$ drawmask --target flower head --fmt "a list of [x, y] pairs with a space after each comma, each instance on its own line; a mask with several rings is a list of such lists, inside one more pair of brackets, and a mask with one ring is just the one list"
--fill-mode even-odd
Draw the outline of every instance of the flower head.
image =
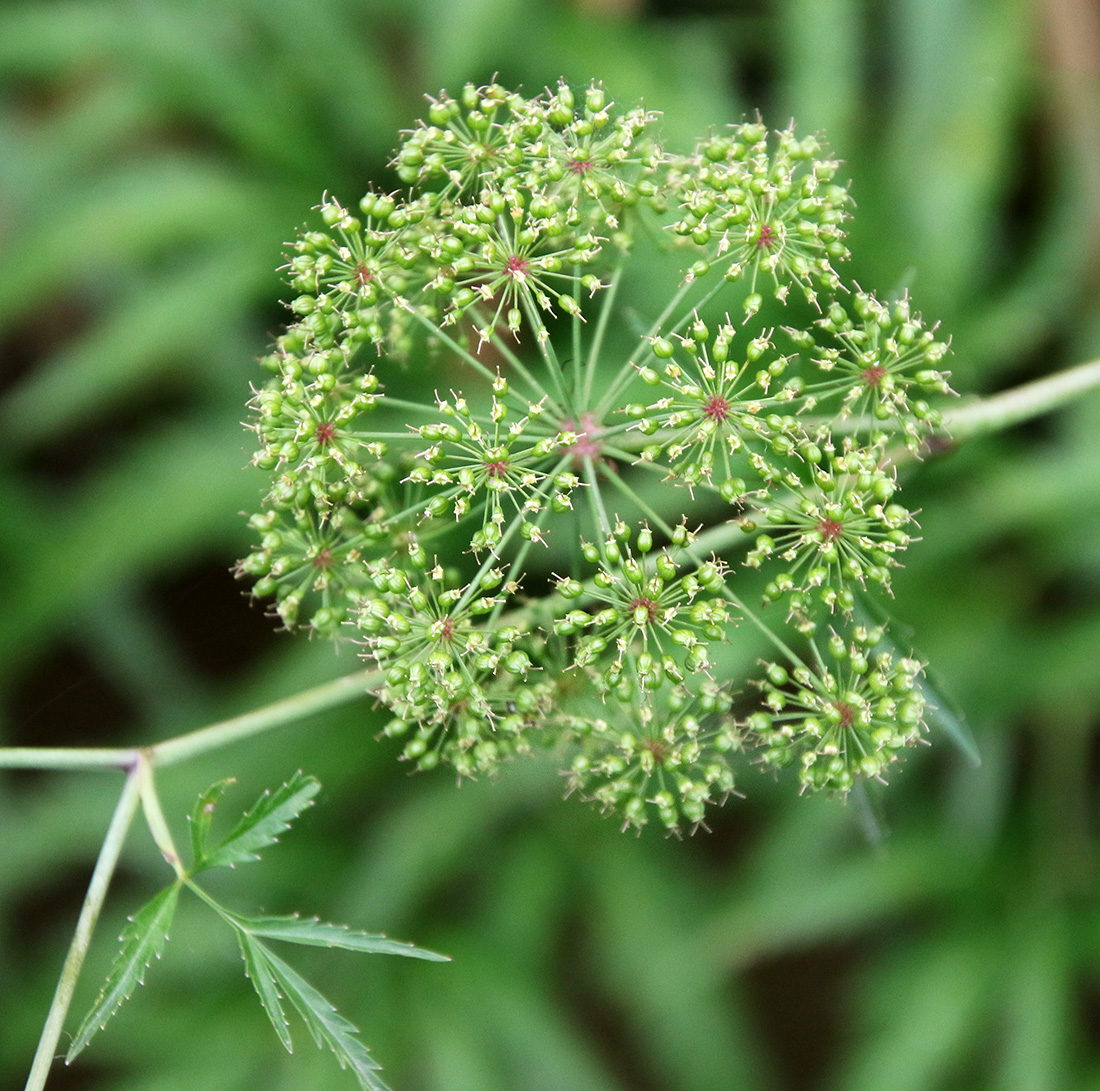
[[691, 830], [703, 825], [707, 806], [721, 804], [734, 790], [733, 759], [741, 747], [741, 736], [730, 715], [731, 699], [726, 689], [706, 680], [693, 688], [683, 685], [662, 689], [656, 698], [639, 699], [637, 692], [621, 685], [610, 691], [600, 715], [566, 716], [565, 727], [578, 749], [568, 771], [569, 788], [620, 818], [624, 828], [641, 829], [653, 814], [667, 830], [678, 832], [685, 821]]
[[697, 318], [676, 340], [657, 336], [651, 343], [656, 366], [638, 369], [645, 384], [663, 391], [663, 396], [653, 402], [628, 405], [625, 412], [637, 421], [632, 427], [655, 439], [641, 450], [641, 458], [646, 461], [667, 460], [671, 476], [691, 487], [705, 482], [718, 488], [727, 500], [742, 499], [747, 489], [741, 474], [746, 456], [770, 467], [775, 456], [789, 456], [803, 433], [791, 406], [803, 386], [800, 381], [779, 385], [787, 361], [773, 352], [767, 333], [751, 341], [739, 352], [733, 343], [737, 331], [731, 323], [721, 325], [711, 342], [706, 324]]
[[[776, 297], [784, 302], [791, 287], [796, 285], [810, 302], [816, 302], [819, 289], [835, 292], [841, 282], [832, 264], [848, 256], [841, 225], [849, 214], [850, 199], [845, 188], [834, 182], [838, 163], [820, 158], [821, 145], [815, 137], [798, 139], [790, 129], [776, 135], [775, 150], [770, 149], [767, 130], [759, 122], [732, 126], [729, 136], [714, 137], [702, 143], [687, 172], [680, 194], [681, 219], [674, 224], [674, 232], [707, 249], [710, 261], [720, 264], [729, 280], [747, 276], [753, 297], [761, 274], [773, 282]], [[753, 299], [745, 308], [753, 313], [760, 305]]]
[[766, 710], [749, 716], [746, 726], [763, 748], [763, 762], [778, 768], [796, 761], [803, 790], [824, 789], [846, 794], [860, 777], [882, 779], [886, 769], [923, 736], [925, 700], [918, 681], [923, 667], [917, 660], [874, 649], [882, 642], [883, 631], [854, 626], [847, 640], [835, 633], [827, 643], [832, 666], [828, 666], [815, 647], [816, 669], [800, 666], [791, 671], [777, 664], [768, 664], [762, 686]]
[[795, 340], [812, 351], [815, 364], [830, 377], [815, 388], [814, 404], [839, 399], [843, 418], [855, 413], [869, 414], [874, 420], [899, 424], [909, 447], [915, 450], [931, 429], [943, 421], [925, 398], [938, 394], [950, 394], [949, 373], [938, 368], [948, 351], [948, 342], [937, 340], [935, 327], [926, 328], [905, 297], [890, 307], [880, 302], [872, 295], [858, 290], [846, 305], [835, 301], [815, 324], [822, 333], [794, 333]]
[[[683, 573], [676, 557], [685, 550], [676, 547], [654, 551], [652, 532], [644, 525], [636, 535], [636, 554], [631, 547], [631, 528], [620, 521], [601, 545], [587, 543], [583, 548], [585, 559], [596, 566], [590, 589], [571, 577], [557, 580], [564, 606], [582, 596], [591, 604], [586, 609], [570, 608], [555, 619], [554, 630], [558, 635], [576, 635], [575, 666], [601, 670], [605, 683], [612, 687], [624, 678], [646, 690], [658, 689], [666, 680], [681, 683], [688, 675], [709, 670], [708, 644], [723, 640], [730, 615], [724, 595], [724, 566], [717, 560], [693, 564]], [[683, 541], [687, 539], [686, 528], [679, 528]]]
[[882, 448], [854, 449], [836, 453], [815, 451], [816, 459], [806, 461], [804, 475], [811, 481], [790, 494], [773, 496], [759, 506], [759, 512], [769, 531], [758, 536], [744, 563], [757, 568], [768, 558], [783, 562], [785, 569], [770, 581], [764, 595], [773, 601], [795, 592], [793, 612], [805, 613], [812, 595], [829, 609], [850, 613], [854, 602], [853, 586], [865, 587], [868, 581], [889, 591], [892, 569], [898, 566], [897, 554], [907, 548], [912, 539], [906, 528], [913, 518], [905, 507], [891, 500], [897, 488], [895, 473], [882, 464]]
[[[948, 345], [902, 300], [888, 306], [840, 279], [850, 200], [819, 140], [749, 122], [703, 140], [689, 156], [664, 151], [655, 134], [656, 115], [641, 106], [618, 108], [598, 82], [577, 90], [564, 83], [529, 97], [492, 84], [430, 98], [426, 119], [405, 134], [393, 162], [407, 192], [369, 192], [351, 207], [326, 193], [317, 209], [319, 221], [287, 246], [290, 323], [262, 362], [269, 375], [250, 403], [255, 465], [271, 475], [261, 511], [250, 520], [259, 542], [239, 567], [286, 625], [355, 637], [377, 672], [376, 694], [392, 713], [385, 734], [403, 739], [403, 757], [423, 770], [442, 763], [470, 777], [538, 744], [564, 751], [570, 787], [639, 828], [654, 813], [668, 830], [694, 825], [733, 790], [733, 768], [744, 732], [733, 723], [720, 646], [736, 640], [738, 617], [760, 623], [791, 661], [768, 666], [763, 710], [747, 723], [773, 765], [799, 758], [804, 786], [847, 790], [855, 777], [879, 774], [920, 732], [919, 663], [894, 657], [850, 621], [857, 593], [885, 591], [912, 534], [887, 446], [900, 433], [914, 450], [940, 419], [929, 398], [950, 392], [940, 363]], [[641, 292], [632, 265], [645, 239], [679, 262], [664, 299]], [[745, 565], [762, 569], [765, 605], [758, 616], [738, 596]], [[830, 668], [814, 645], [825, 623], [852, 631], [829, 640]], [[811, 304], [793, 301], [777, 330], [770, 324], [793, 291]], [[786, 641], [813, 654], [807, 667]]]

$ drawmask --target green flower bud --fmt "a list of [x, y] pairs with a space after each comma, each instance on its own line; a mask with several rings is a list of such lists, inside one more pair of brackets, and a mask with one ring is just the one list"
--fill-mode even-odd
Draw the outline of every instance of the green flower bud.
[[786, 669], [779, 664], [771, 663], [766, 667], [766, 675], [769, 681], [773, 686], [780, 687], [786, 685], [789, 679], [789, 675]]

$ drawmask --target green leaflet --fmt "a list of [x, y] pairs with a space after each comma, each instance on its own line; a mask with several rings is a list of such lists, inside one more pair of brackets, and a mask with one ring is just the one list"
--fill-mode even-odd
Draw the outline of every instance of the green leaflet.
[[240, 932], [302, 945], [333, 948], [370, 953], [390, 954], [441, 962], [450, 961], [449, 957], [380, 935], [351, 930], [346, 926], [324, 922], [316, 918], [302, 918], [294, 916], [250, 918], [233, 915], [232, 921]]
[[268, 1016], [279, 1038], [287, 1052], [293, 1051], [288, 1021], [282, 1005], [282, 999], [267, 959], [268, 949], [252, 938], [248, 932], [237, 928], [237, 937], [245, 964], [247, 976], [252, 983], [260, 1000], [261, 1005]]
[[[283, 1047], [293, 1052], [284, 1000], [289, 1000], [301, 1016], [318, 1046], [331, 1048], [342, 1068], [351, 1068], [365, 1091], [388, 1091], [377, 1075], [380, 1067], [357, 1036], [358, 1032], [316, 989], [277, 956], [261, 941], [261, 937], [299, 944], [373, 953], [394, 954], [434, 961], [450, 961], [444, 956], [384, 937], [313, 919], [294, 916], [245, 917], [225, 908], [193, 882], [187, 882], [191, 889], [234, 929], [249, 978]], [[211, 848], [207, 846], [214, 810], [232, 780], [219, 781], [198, 797], [189, 817], [195, 861], [192, 874], [217, 866], [229, 866], [258, 858], [259, 851], [272, 843], [313, 800], [320, 788], [319, 782], [298, 772], [275, 792], [265, 792], [227, 837]]]
[[159, 958], [163, 950], [179, 897], [180, 886], [178, 882], [164, 889], [135, 914], [121, 936], [122, 947], [99, 996], [78, 1030], [66, 1055], [66, 1064], [70, 1063], [88, 1044], [97, 1031], [104, 1028], [107, 1022], [131, 995], [136, 985], [144, 982], [144, 971], [154, 958]]
[[212, 785], [198, 797], [188, 817], [190, 829], [193, 855], [196, 871], [200, 861], [204, 856], [215, 809], [225, 791], [235, 782], [235, 778], [226, 778]]
[[320, 782], [298, 771], [286, 784], [273, 792], [265, 791], [253, 807], [221, 842], [211, 847], [206, 845], [213, 809], [228, 783], [223, 781], [213, 786], [199, 798], [191, 815], [192, 835], [195, 858], [192, 874], [216, 867], [232, 867], [237, 864], [259, 860], [259, 851], [277, 842], [278, 838], [302, 812], [311, 805], [320, 788]]
[[289, 1052], [292, 1047], [280, 994], [291, 1002], [304, 1021], [318, 1047], [331, 1049], [342, 1068], [351, 1068], [365, 1091], [389, 1091], [377, 1074], [380, 1067], [357, 1036], [358, 1030], [337, 1011], [324, 996], [262, 943], [238, 927], [237, 932], [248, 975], [280, 1039]]

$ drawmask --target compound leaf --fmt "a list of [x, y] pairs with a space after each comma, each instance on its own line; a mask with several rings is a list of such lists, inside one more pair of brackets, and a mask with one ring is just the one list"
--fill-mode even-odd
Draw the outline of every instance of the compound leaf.
[[[298, 771], [286, 784], [274, 791], [265, 791], [250, 811], [246, 813], [234, 829], [217, 845], [200, 853], [194, 864], [193, 873], [215, 867], [232, 867], [236, 864], [258, 860], [260, 851], [277, 842], [279, 835], [286, 831], [295, 818], [311, 805], [320, 788], [319, 781]], [[211, 798], [212, 788], [200, 800]]]
[[99, 996], [77, 1031], [66, 1055], [67, 1065], [74, 1059], [131, 995], [137, 984], [143, 983], [145, 970], [153, 959], [161, 956], [178, 901], [180, 886], [178, 882], [164, 889], [134, 915], [120, 937], [122, 946]]

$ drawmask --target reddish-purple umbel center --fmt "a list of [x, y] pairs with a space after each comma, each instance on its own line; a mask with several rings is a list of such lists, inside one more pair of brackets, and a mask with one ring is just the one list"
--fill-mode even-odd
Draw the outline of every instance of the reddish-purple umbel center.
[[843, 531], [843, 526], [839, 521], [829, 518], [820, 521], [817, 526], [817, 529], [822, 538], [823, 542], [829, 542], [836, 541], [841, 535]]
[[843, 728], [847, 728], [851, 726], [853, 722], [855, 713], [853, 708], [849, 704], [842, 702], [835, 703], [835, 708], [840, 717], [839, 726]]
[[652, 624], [657, 618], [659, 609], [657, 603], [649, 597], [640, 596], [631, 600], [631, 608], [636, 611], [640, 607], [645, 610], [647, 621]]
[[506, 460], [484, 461], [484, 466], [488, 477], [493, 478], [502, 478], [506, 475], [508, 468], [508, 464]]
[[331, 442], [335, 433], [335, 427], [333, 423], [328, 421], [319, 423], [314, 431], [315, 438], [320, 445], [325, 446]]
[[721, 395], [715, 393], [707, 399], [703, 407], [703, 415], [716, 423], [723, 423], [730, 417], [731, 407], [728, 399]]
[[651, 753], [657, 765], [663, 765], [668, 753], [668, 748], [665, 743], [658, 739], [651, 738], [643, 741], [642, 746]]
[[449, 643], [453, 638], [455, 626], [453, 618], [447, 615], [442, 621], [439, 632], [440, 638], [443, 642]]
[[771, 250], [776, 241], [775, 233], [771, 225], [765, 223], [761, 227], [756, 243], [757, 250]]
[[327, 570], [332, 567], [333, 559], [331, 551], [327, 549], [323, 549], [314, 557], [311, 563], [314, 568], [320, 570]]
[[510, 255], [505, 262], [505, 271], [508, 275], [513, 277], [524, 276], [529, 273], [529, 265], [526, 259], [520, 255]]
[[594, 165], [590, 160], [577, 158], [568, 160], [566, 165], [568, 170], [572, 173], [582, 176], [592, 169]]
[[363, 264], [358, 264], [355, 269], [355, 273], [357, 281], [360, 286], [364, 286], [374, 279], [374, 274]]
[[581, 462], [587, 458], [595, 460], [600, 456], [600, 447], [597, 437], [603, 431], [598, 423], [594, 413], [589, 412], [582, 415], [578, 423], [571, 418], [566, 419], [561, 422], [561, 430], [575, 434], [577, 438], [571, 449], [574, 461]]
[[866, 385], [870, 387], [878, 387], [886, 374], [886, 369], [881, 366], [876, 365], [865, 369], [862, 373], [862, 378]]

